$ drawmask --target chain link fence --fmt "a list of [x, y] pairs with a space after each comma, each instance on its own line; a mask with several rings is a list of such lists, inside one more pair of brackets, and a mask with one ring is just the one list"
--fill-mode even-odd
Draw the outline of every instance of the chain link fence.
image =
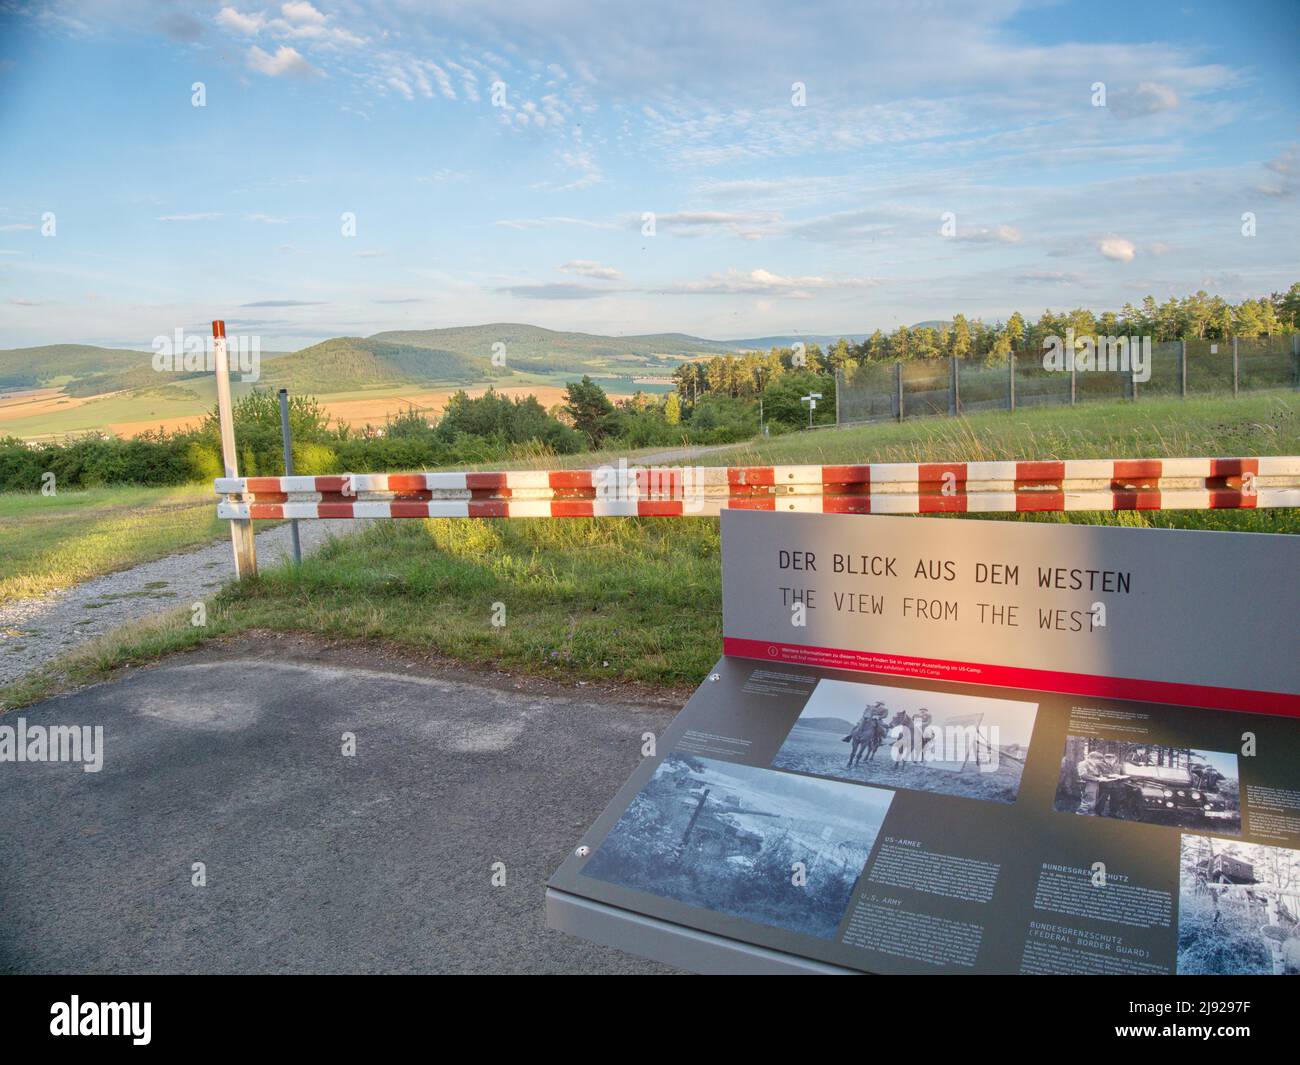
[[1182, 396], [1235, 395], [1243, 391], [1300, 387], [1300, 336], [1251, 338], [1223, 341], [1195, 340], [1163, 342], [1151, 345], [1150, 376], [1145, 380], [1136, 379], [1132, 370], [1048, 370], [1042, 352], [1022, 351], [994, 362], [949, 358], [867, 363], [837, 371], [837, 423], [845, 424], [1045, 405]]

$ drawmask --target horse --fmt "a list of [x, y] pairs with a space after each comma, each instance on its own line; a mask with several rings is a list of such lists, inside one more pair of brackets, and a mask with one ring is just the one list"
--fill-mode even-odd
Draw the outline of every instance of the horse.
[[851, 768], [860, 763], [864, 752], [868, 761], [872, 759], [880, 746], [886, 734], [886, 728], [879, 716], [865, 711], [863, 717], [848, 736], [844, 737], [845, 742], [850, 742], [852, 746], [847, 765]]

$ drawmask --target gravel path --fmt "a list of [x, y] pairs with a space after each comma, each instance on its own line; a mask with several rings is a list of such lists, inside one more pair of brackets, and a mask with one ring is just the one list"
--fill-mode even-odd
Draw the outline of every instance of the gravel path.
[[[43, 596], [0, 603], [0, 685], [10, 683], [47, 660], [121, 624], [204, 599], [235, 575], [232, 548], [228, 537], [203, 548], [146, 563]], [[300, 521], [300, 535], [304, 553], [312, 552], [330, 539], [355, 530], [363, 522], [350, 520]], [[289, 523], [256, 534], [259, 567], [267, 567], [292, 556]]]

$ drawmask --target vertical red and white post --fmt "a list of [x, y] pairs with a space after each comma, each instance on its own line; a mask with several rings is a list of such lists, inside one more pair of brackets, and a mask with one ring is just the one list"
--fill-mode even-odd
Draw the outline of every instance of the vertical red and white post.
[[[217, 397], [223, 461], [226, 478], [239, 477], [234, 431], [228, 354], [224, 320], [215, 320], [212, 324]], [[233, 551], [237, 577], [241, 578], [256, 574], [257, 570], [255, 541], [252, 521], [248, 519], [235, 519], [230, 522]]]

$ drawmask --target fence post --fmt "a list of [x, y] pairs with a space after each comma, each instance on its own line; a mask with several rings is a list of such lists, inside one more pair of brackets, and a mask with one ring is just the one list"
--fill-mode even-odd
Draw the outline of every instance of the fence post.
[[1187, 347], [1185, 338], [1180, 340], [1180, 397], [1185, 399], [1187, 395]]
[[[228, 355], [224, 321], [214, 320], [212, 325], [217, 398], [224, 470], [227, 478], [239, 477], [233, 422], [233, 412], [230, 388]], [[255, 575], [257, 571], [255, 543], [252, 521], [248, 519], [231, 519], [230, 527], [237, 578]]]
[[836, 426], [841, 426], [841, 404], [840, 399], [844, 381], [847, 376], [847, 368], [837, 368], [835, 372], [835, 402]]
[[1232, 393], [1235, 399], [1239, 393], [1239, 356], [1238, 339], [1235, 335], [1232, 339]]
[[[285, 477], [292, 476], [294, 472], [289, 413], [289, 406], [287, 388], [281, 388], [278, 393], [280, 410]], [[291, 533], [294, 558], [297, 564], [302, 561], [298, 519], [291, 519]]]
[[1014, 412], [1016, 408], [1016, 382], [1015, 377], [1016, 357], [1015, 350], [1008, 352], [1008, 409]]
[[960, 383], [960, 365], [958, 357], [954, 355], [951, 358], [950, 397], [950, 414], [954, 416], [960, 416], [961, 410]]
[[902, 362], [898, 361], [895, 366], [896, 403], [897, 419], [900, 423], [904, 417], [903, 367]]
[[1294, 388], [1300, 389], [1300, 334], [1293, 334], [1292, 339], [1292, 351], [1295, 364]]
[[1077, 371], [1074, 359], [1070, 359], [1070, 380], [1069, 384], [1070, 406], [1076, 405], [1077, 385]]

